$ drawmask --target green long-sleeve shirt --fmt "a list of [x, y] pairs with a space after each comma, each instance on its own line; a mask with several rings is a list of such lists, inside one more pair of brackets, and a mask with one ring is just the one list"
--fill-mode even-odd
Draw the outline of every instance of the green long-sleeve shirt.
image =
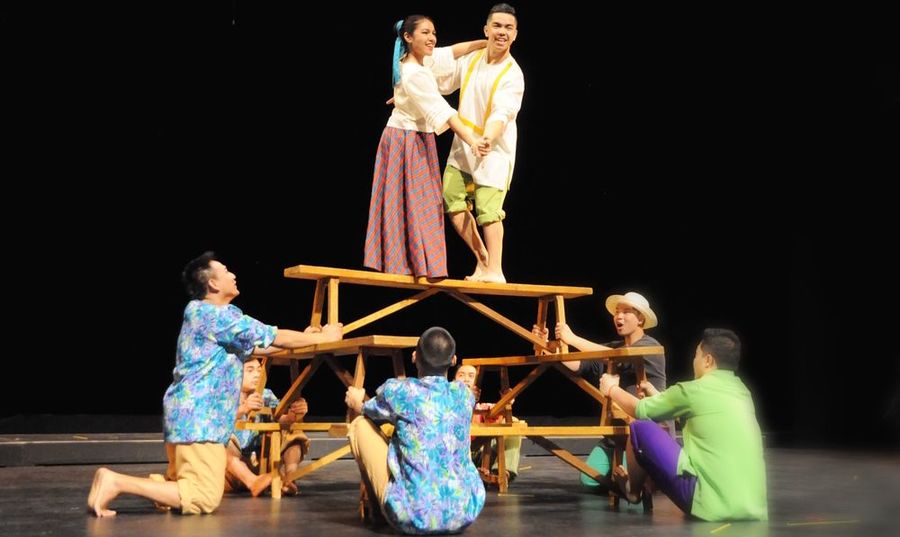
[[695, 475], [698, 479], [693, 501], [691, 514], [705, 520], [768, 520], [765, 469], [761, 435], [750, 392], [739, 378], [731, 371], [715, 370], [696, 380], [678, 383], [657, 395], [639, 400], [636, 410], [636, 418], [661, 421], [678, 417], [688, 419], [683, 432], [684, 447], [678, 460], [678, 473]]

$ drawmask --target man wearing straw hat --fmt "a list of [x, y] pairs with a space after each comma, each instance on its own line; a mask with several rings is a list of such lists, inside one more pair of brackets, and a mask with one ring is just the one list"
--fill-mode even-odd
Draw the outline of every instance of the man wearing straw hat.
[[[556, 338], [580, 351], [591, 351], [630, 347], [661, 346], [658, 341], [644, 332], [658, 325], [658, 319], [647, 299], [637, 292], [630, 291], [622, 295], [615, 294], [608, 297], [605, 302], [606, 308], [612, 316], [617, 334], [621, 339], [604, 344], [595, 343], [579, 336], [564, 322], [557, 323], [555, 330]], [[665, 354], [643, 356], [647, 382], [658, 391], [665, 391], [666, 385]], [[566, 367], [582, 376], [597, 382], [604, 371], [604, 362], [590, 360], [583, 361], [575, 360], [562, 362]], [[639, 385], [635, 370], [631, 363], [622, 362], [615, 365], [621, 380], [621, 386], [634, 395], [643, 394], [645, 388]], [[535, 335], [546, 339], [549, 331], [535, 326], [534, 331]], [[674, 422], [667, 422], [669, 433], [674, 437]]]

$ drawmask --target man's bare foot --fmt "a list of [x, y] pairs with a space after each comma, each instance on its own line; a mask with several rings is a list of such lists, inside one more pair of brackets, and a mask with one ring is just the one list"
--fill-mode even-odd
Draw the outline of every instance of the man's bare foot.
[[253, 498], [258, 496], [271, 485], [274, 475], [274, 474], [270, 472], [261, 475], [257, 477], [252, 485], [249, 489]]
[[284, 480], [282, 487], [282, 494], [288, 496], [296, 496], [300, 494], [299, 488], [295, 482]]
[[89, 511], [93, 509], [93, 505], [95, 500], [100, 476], [99, 468], [95, 473], [87, 501], [87, 506]]
[[472, 278], [476, 281], [486, 283], [499, 283], [503, 284], [507, 283], [505, 277], [502, 273], [497, 273], [488, 271], [484, 271], [479, 278]]
[[89, 494], [87, 507], [91, 511], [98, 517], [108, 517], [115, 516], [116, 512], [107, 508], [107, 506], [117, 495], [115, 480], [115, 474], [107, 468], [99, 468], [95, 473], [94, 480]]
[[620, 495], [626, 499], [630, 503], [635, 504], [641, 502], [641, 496], [639, 491], [637, 494], [632, 493], [630, 483], [628, 472], [622, 465], [618, 465], [613, 470], [613, 479]]
[[362, 522], [375, 528], [387, 525], [387, 522], [378, 504], [369, 495], [364, 483], [360, 483], [360, 490], [359, 513]]

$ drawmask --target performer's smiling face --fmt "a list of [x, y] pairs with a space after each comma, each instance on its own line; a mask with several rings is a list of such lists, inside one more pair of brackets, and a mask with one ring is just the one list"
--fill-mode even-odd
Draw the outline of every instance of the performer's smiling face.
[[404, 39], [408, 44], [410, 50], [413, 56], [419, 58], [432, 55], [436, 42], [436, 32], [432, 21], [425, 19], [421, 19], [416, 25], [415, 29], [412, 34], [404, 33]]
[[515, 15], [505, 13], [493, 13], [484, 28], [485, 35], [488, 40], [488, 49], [493, 53], [505, 54], [517, 37], [517, 24]]

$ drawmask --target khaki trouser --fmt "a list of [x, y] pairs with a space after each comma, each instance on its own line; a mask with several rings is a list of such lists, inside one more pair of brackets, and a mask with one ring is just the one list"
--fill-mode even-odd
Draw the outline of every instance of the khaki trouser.
[[363, 416], [359, 416], [350, 423], [348, 434], [351, 450], [360, 468], [361, 473], [369, 490], [376, 496], [378, 505], [383, 506], [385, 502], [386, 489], [390, 478], [387, 462], [388, 450], [388, 440], [374, 423]]
[[187, 444], [166, 444], [169, 460], [168, 478], [177, 482], [181, 503], [182, 514], [212, 513], [219, 505], [223, 496], [226, 464], [226, 447], [220, 443], [204, 442]]

